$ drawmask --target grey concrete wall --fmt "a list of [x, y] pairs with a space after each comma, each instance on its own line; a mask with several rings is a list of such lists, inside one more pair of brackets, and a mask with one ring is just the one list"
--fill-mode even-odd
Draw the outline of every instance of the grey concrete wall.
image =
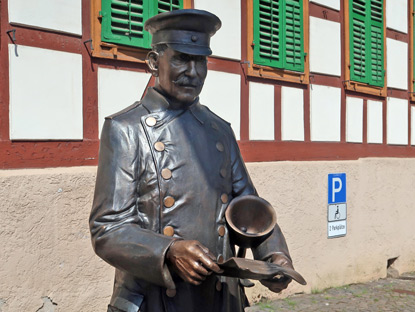
[[[278, 221], [287, 239], [296, 269], [302, 273], [309, 283], [306, 287], [292, 283], [286, 294], [370, 280], [386, 276], [386, 264], [388, 259], [398, 257], [394, 265], [401, 273], [415, 270], [415, 211], [414, 207], [415, 159], [362, 159], [358, 161], [249, 163], [248, 168], [260, 195], [270, 201], [277, 210]], [[94, 254], [90, 242], [87, 222], [92, 200], [96, 168], [90, 167], [26, 170], [0, 170], [0, 240], [1, 244], [0, 261], [0, 312], [23, 311], [64, 312], [81, 311], [89, 312], [104, 311], [112, 290], [113, 269]], [[348, 231], [346, 237], [327, 240], [327, 174], [345, 172], [347, 177]], [[273, 296], [260, 285], [248, 291], [249, 299], [254, 300], [262, 296]]]

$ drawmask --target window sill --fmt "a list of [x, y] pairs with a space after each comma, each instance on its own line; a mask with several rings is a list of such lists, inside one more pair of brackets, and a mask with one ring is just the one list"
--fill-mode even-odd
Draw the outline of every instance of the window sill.
[[254, 64], [248, 67], [247, 74], [250, 76], [258, 77], [290, 82], [304, 84], [309, 84], [309, 76], [307, 72], [297, 72], [265, 66]]
[[92, 56], [95, 57], [104, 58], [113, 60], [128, 61], [132, 62], [145, 63], [146, 56], [149, 50], [142, 48], [136, 48], [124, 46], [109, 43], [101, 42], [96, 43], [92, 43], [94, 48], [92, 52]]
[[387, 90], [386, 86], [382, 87], [372, 86], [367, 84], [354, 81], [347, 80], [343, 83], [346, 90], [368, 94], [377, 96], [386, 97], [387, 95]]

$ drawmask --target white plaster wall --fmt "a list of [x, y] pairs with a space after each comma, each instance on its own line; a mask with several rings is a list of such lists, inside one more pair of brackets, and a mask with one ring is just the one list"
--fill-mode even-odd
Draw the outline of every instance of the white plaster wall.
[[[394, 265], [402, 273], [415, 270], [415, 233], [413, 229], [415, 193], [415, 158], [364, 158], [356, 161], [297, 161], [248, 163], [247, 168], [260, 195], [269, 201], [276, 209], [279, 223], [285, 235], [296, 269], [304, 276], [308, 283], [305, 287], [293, 282], [283, 295], [316, 290], [386, 277], [386, 260], [399, 256]], [[94, 254], [90, 241], [88, 222], [94, 188], [96, 167], [67, 168], [24, 170], [0, 170], [0, 206], [1, 224], [0, 239], [2, 246], [0, 257], [0, 307], [3, 312], [28, 311], [39, 311], [44, 302], [41, 297], [49, 297], [56, 305], [56, 310], [66, 312], [78, 311], [87, 312], [105, 311], [112, 291], [114, 270]], [[327, 239], [327, 173], [345, 172], [347, 176], [348, 232], [344, 238]], [[248, 290], [248, 299], [277, 296], [267, 291], [260, 285]]]
[[341, 89], [332, 87], [317, 85], [312, 85], [310, 96], [310, 123], [311, 141], [340, 141], [340, 126], [341, 104]]
[[9, 22], [19, 24], [33, 26], [37, 28], [43, 28], [56, 31], [65, 32], [80, 35], [82, 34], [82, 17], [81, 0], [38, 0], [34, 1], [22, 0], [8, 0]]
[[304, 141], [304, 93], [302, 89], [295, 88], [289, 87], [281, 87], [281, 130], [282, 140], [300, 141]]
[[405, 33], [407, 33], [408, 27], [408, 0], [386, 0], [386, 23], [387, 23], [386, 27], [392, 29]]
[[386, 38], [387, 50], [387, 86], [390, 87], [406, 90], [408, 89], [408, 44], [394, 39]]
[[240, 60], [241, 56], [241, 0], [194, 0], [194, 6], [196, 9], [200, 9], [208, 11], [218, 16], [222, 22], [222, 27], [211, 39], [211, 48], [213, 52], [213, 55], [223, 57]]
[[383, 103], [379, 101], [368, 100], [367, 103], [367, 142], [372, 143], [383, 144]]
[[341, 76], [341, 42], [340, 23], [330, 21], [310, 16], [310, 71], [313, 72], [337, 76]]
[[363, 143], [363, 99], [354, 97], [346, 97], [346, 142]]
[[274, 140], [274, 85], [251, 82], [249, 84], [249, 140]]
[[338, 11], [340, 11], [340, 0], [310, 0], [310, 2], [313, 2], [327, 7], [332, 8]]
[[415, 145], [415, 106], [411, 106], [411, 145]]
[[111, 69], [99, 67], [98, 70], [98, 102], [99, 124], [99, 128], [100, 134], [106, 116], [113, 114], [131, 105], [136, 101], [140, 100], [151, 77], [150, 73]]
[[230, 123], [238, 141], [240, 137], [240, 75], [210, 70], [204, 84], [200, 97], [201, 104], [205, 105], [216, 114]]
[[387, 100], [387, 143], [390, 144], [404, 145], [408, 144], [408, 101], [403, 99], [388, 97]]
[[22, 139], [29, 140], [83, 139], [82, 96], [82, 58], [81, 54], [70, 53], [18, 45], [9, 44], [9, 66], [10, 120], [10, 138], [16, 140]]

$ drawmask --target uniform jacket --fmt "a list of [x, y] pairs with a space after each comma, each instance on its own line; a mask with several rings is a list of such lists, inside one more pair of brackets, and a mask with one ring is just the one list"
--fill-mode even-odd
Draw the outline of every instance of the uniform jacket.
[[[221, 277], [212, 274], [198, 287], [184, 282], [169, 269], [165, 260], [166, 251], [175, 239], [198, 240], [221, 260], [234, 256], [234, 246], [230, 243], [224, 217], [225, 210], [231, 199], [237, 196], [256, 193], [240, 154], [234, 135], [229, 124], [214, 114], [197, 100], [187, 108], [176, 110], [170, 109], [168, 101], [154, 89], [150, 88], [143, 100], [106, 119], [102, 133], [96, 187], [90, 221], [92, 241], [96, 254], [116, 268], [114, 290], [110, 305], [129, 312], [144, 311], [169, 311], [232, 312], [243, 311], [245, 295], [238, 279]], [[274, 253], [282, 252], [288, 256], [288, 250], [278, 225], [270, 238], [253, 251], [255, 258], [265, 259]], [[172, 297], [166, 296], [166, 289], [176, 289], [176, 295]]]

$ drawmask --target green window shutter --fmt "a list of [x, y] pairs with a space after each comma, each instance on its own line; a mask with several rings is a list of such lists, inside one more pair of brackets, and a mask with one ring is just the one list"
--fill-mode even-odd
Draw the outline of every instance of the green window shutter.
[[369, 83], [376, 86], [384, 86], [384, 51], [383, 28], [383, 0], [371, 0], [371, 17], [370, 40], [369, 44], [370, 48], [370, 64], [369, 68], [371, 73]]
[[350, 11], [350, 64], [351, 80], [370, 84], [376, 86], [384, 86], [384, 56], [383, 21], [383, 0], [351, 0]]
[[148, 32], [144, 31], [144, 24], [147, 19], [159, 13], [183, 8], [183, 0], [102, 0], [102, 22], [101, 41], [137, 47], [150, 48], [151, 41], [151, 37]]
[[285, 53], [284, 62], [285, 60], [284, 68], [295, 71], [304, 71], [304, 67], [303, 28], [303, 10], [302, 6], [303, 2], [302, 0], [286, 0], [285, 7]]
[[350, 70], [351, 74], [351, 80], [368, 83], [368, 78], [366, 74], [367, 71], [366, 66], [366, 18], [367, 13], [366, 4], [366, 0], [352, 0], [352, 4], [350, 7], [350, 60], [351, 66]]
[[254, 63], [256, 64], [298, 71], [304, 71], [303, 30], [303, 13], [302, 0], [254, 0]]
[[145, 20], [149, 18], [149, 12], [148, 1], [142, 0], [102, 0], [102, 23], [101, 40], [104, 42], [108, 42], [132, 46], [145, 47], [149, 46], [149, 34], [143, 30]]
[[254, 63], [256, 64], [277, 67], [281, 68], [283, 63], [281, 54], [282, 42], [280, 34], [281, 32], [282, 17], [281, 0], [254, 0]]
[[157, 4], [157, 14], [169, 11], [171, 11], [184, 8], [183, 7], [183, 0], [158, 0], [156, 4]]

